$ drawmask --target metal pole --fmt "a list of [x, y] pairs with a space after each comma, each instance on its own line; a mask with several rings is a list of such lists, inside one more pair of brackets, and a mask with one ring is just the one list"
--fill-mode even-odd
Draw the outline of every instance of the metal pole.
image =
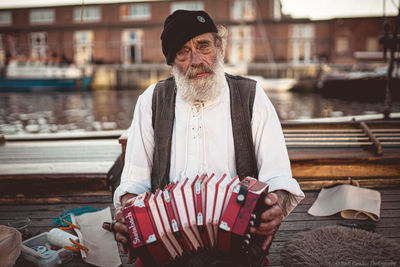
[[389, 119], [392, 107], [392, 81], [393, 71], [395, 59], [395, 50], [397, 50], [397, 37], [399, 28], [400, 20], [400, 5], [399, 8], [398, 15], [397, 17], [394, 31], [393, 32], [393, 36], [389, 46], [390, 46], [390, 56], [389, 67], [387, 72], [386, 87], [386, 95], [385, 100], [384, 115], [384, 119]]

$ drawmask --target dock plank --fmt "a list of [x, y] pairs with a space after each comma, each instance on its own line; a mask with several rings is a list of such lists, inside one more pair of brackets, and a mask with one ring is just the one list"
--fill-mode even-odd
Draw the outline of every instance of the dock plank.
[[85, 173], [85, 174], [92, 173], [107, 173], [108, 171], [114, 163], [114, 161], [97, 161], [91, 162], [85, 161], [87, 162], [62, 162], [40, 163], [20, 163], [0, 164], [0, 171], [2, 174], [2, 176], [14, 175], [33, 174], [63, 174], [70, 173], [68, 174]]
[[27, 163], [58, 162], [74, 162], [101, 161], [115, 161], [121, 151], [117, 140], [88, 140], [72, 141], [68, 140], [60, 141], [11, 142], [7, 142], [5, 145], [0, 147], [0, 162], [4, 165], [11, 163]]
[[[30, 217], [32, 221], [31, 231], [38, 233], [48, 231], [55, 226], [52, 219], [63, 213], [67, 209], [77, 208], [85, 206], [89, 206], [97, 208], [111, 207], [113, 211], [112, 200], [112, 196], [110, 192], [101, 192], [103, 193], [80, 194], [59, 196], [60, 199], [64, 198], [64, 202], [56, 204], [30, 204], [18, 205], [14, 203], [0, 205], [0, 224], [7, 224], [9, 220], [15, 218]], [[276, 235], [270, 250], [269, 261], [270, 259], [270, 266], [281, 266], [280, 252], [286, 242], [290, 241], [294, 234], [304, 231], [312, 230], [323, 226], [334, 225], [350, 221], [341, 218], [339, 214], [325, 217], [315, 217], [308, 214], [307, 211], [318, 196], [318, 191], [305, 191], [306, 197], [282, 223], [280, 229]], [[400, 242], [400, 210], [400, 188], [391, 188], [389, 189], [379, 189], [382, 197], [381, 216], [381, 220], [376, 223], [371, 220], [358, 222], [362, 223], [368, 223], [376, 226], [376, 233]], [[88, 265], [82, 262], [82, 260], [77, 256], [73, 261], [68, 263], [67, 266], [83, 267]], [[128, 261], [126, 255], [121, 255], [122, 262], [122, 266], [133, 266]], [[19, 267], [25, 266], [26, 262], [20, 259], [16, 266]]]

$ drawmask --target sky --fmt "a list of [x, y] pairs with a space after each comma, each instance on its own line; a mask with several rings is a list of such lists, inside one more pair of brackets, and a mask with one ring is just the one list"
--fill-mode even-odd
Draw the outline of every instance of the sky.
[[[290, 15], [295, 18], [309, 18], [314, 20], [323, 19], [328, 19], [336, 17], [367, 16], [380, 16], [384, 15], [383, 8], [385, 1], [385, 15], [397, 15], [400, 2], [400, 0], [281, 0], [283, 13]], [[74, 4], [81, 4], [82, 0], [0, 0], [0, 8], [43, 6]], [[116, 2], [115, 0], [83, 0], [86, 5], [87, 4], [100, 3], [107, 3]], [[132, 0], [118, 0], [117, 2], [133, 2]]]
[[336, 17], [365, 16], [383, 16], [384, 12], [384, 1], [385, 3], [385, 15], [398, 15], [398, 7], [400, 3], [400, 0], [281, 0], [282, 6], [282, 10], [284, 14], [290, 14], [296, 18], [325, 19]]

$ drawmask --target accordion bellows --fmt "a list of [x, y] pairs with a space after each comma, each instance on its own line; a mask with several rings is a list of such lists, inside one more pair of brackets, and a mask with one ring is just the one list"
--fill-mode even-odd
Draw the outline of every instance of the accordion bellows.
[[132, 206], [124, 208], [123, 212], [135, 254], [139, 256], [145, 265], [163, 265], [201, 250], [213, 250], [228, 256], [236, 256], [248, 253], [252, 242], [256, 238], [248, 232], [249, 226], [259, 224], [259, 216], [266, 207], [262, 200], [267, 193], [268, 185], [256, 179], [248, 177], [240, 181], [238, 177], [232, 178], [225, 175], [218, 177], [213, 174], [209, 176], [204, 175], [167, 185], [163, 190], [158, 189], [154, 194], [144, 193], [137, 196], [134, 200]]

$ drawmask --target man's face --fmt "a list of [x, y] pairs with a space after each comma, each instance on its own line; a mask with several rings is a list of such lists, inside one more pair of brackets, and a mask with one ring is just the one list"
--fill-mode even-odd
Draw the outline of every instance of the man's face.
[[191, 73], [188, 73], [188, 78], [194, 80], [208, 77], [212, 72], [216, 58], [217, 52], [217, 48], [215, 44], [215, 40], [212, 33], [204, 33], [193, 38], [183, 45], [182, 49], [178, 51], [175, 57], [174, 64], [179, 68], [181, 72], [186, 75], [189, 68]]
[[215, 43], [215, 39], [212, 33], [207, 33], [195, 37], [186, 43], [176, 55], [172, 68], [172, 72], [177, 86], [177, 92], [183, 100], [189, 103], [202, 102], [210, 101], [218, 97], [224, 87], [225, 77], [223, 65], [223, 56], [221, 50]]

